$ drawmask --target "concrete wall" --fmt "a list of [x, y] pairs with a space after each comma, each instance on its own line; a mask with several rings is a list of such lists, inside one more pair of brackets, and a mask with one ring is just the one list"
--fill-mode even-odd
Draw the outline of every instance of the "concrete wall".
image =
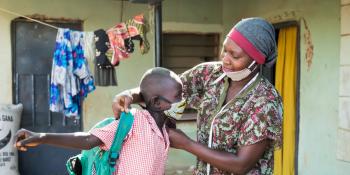
[[[349, 132], [346, 136], [337, 138], [338, 120], [338, 109], [339, 99], [350, 100], [347, 98], [339, 98], [338, 95], [342, 96], [342, 92], [350, 92], [348, 86], [349, 81], [342, 80], [347, 90], [341, 88], [339, 93], [339, 67], [340, 57], [339, 53], [340, 45], [340, 1], [336, 0], [296, 0], [290, 1], [268, 0], [237, 1], [223, 0], [223, 21], [225, 33], [242, 17], [259, 16], [267, 18], [272, 22], [277, 22], [293, 20], [300, 21], [301, 17], [305, 19], [311, 32], [312, 41], [314, 45], [314, 52], [311, 66], [309, 72], [305, 56], [306, 47], [304, 41], [305, 25], [301, 22], [300, 58], [301, 63], [300, 72], [301, 76], [300, 85], [300, 126], [298, 164], [299, 168], [298, 173], [302, 175], [312, 175], [316, 174], [325, 175], [329, 174], [340, 175], [348, 174], [350, 169], [350, 163], [342, 161], [337, 159], [337, 140], [343, 140], [348, 145], [343, 145], [349, 152]], [[344, 6], [342, 13], [347, 15], [342, 21], [342, 32], [349, 33], [349, 11]], [[349, 67], [340, 67], [343, 77], [349, 77]], [[349, 109], [349, 100], [348, 103], [343, 103], [344, 109]], [[349, 54], [345, 54], [342, 62], [348, 59]], [[342, 43], [348, 40], [346, 36], [342, 36]], [[342, 53], [347, 53], [349, 49], [344, 48]], [[346, 141], [343, 139], [348, 138]]]
[[350, 162], [350, 102], [350, 44], [350, 0], [341, 0], [341, 28], [340, 35], [341, 39], [340, 52], [340, 71], [339, 94], [339, 119], [338, 128], [339, 126], [338, 133], [338, 142], [337, 159], [345, 161]]

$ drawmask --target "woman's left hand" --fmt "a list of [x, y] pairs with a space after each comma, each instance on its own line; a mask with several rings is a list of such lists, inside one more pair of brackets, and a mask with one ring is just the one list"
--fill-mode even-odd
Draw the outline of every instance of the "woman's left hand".
[[188, 146], [193, 142], [185, 133], [178, 129], [173, 129], [169, 128], [168, 131], [169, 138], [170, 142], [170, 146], [177, 149], [185, 149], [187, 145]]

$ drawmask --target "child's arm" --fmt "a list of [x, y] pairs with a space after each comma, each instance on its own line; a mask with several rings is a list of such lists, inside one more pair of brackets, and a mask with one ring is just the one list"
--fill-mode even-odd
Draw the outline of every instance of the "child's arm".
[[90, 134], [90, 133], [79, 132], [73, 133], [37, 133], [33, 132], [23, 129], [22, 129], [17, 132], [15, 136], [17, 150], [18, 149], [22, 151], [26, 151], [28, 146], [29, 147], [33, 147], [37, 146], [41, 144], [47, 144], [62, 147], [80, 149], [87, 150], [92, 148], [103, 144], [101, 140], [95, 136]]

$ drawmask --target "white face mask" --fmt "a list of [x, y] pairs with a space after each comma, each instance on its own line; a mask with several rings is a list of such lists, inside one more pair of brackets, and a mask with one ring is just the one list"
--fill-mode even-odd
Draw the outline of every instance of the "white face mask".
[[183, 114], [184, 110], [186, 106], [186, 101], [184, 100], [181, 101], [176, 103], [171, 104], [171, 108], [165, 111], [164, 112], [165, 115], [169, 117], [171, 117], [177, 120], [181, 118]]
[[232, 81], [240, 81], [247, 77], [255, 70], [257, 66], [252, 70], [249, 69], [257, 62], [254, 61], [248, 66], [249, 67], [239, 71], [228, 72], [224, 71], [224, 74], [229, 77]]

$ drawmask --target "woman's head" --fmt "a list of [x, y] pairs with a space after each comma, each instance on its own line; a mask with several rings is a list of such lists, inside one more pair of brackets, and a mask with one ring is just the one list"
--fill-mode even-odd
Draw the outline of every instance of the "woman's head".
[[275, 31], [273, 27], [270, 23], [265, 20], [261, 18], [248, 18], [242, 20], [235, 25], [231, 30], [227, 36], [223, 44], [224, 44], [222, 52], [220, 56], [223, 62], [223, 66], [224, 70], [231, 71], [238, 71], [246, 68], [254, 61], [258, 64], [272, 64], [277, 56], [275, 36]]
[[182, 84], [180, 78], [173, 72], [167, 69], [158, 67], [147, 70], [143, 76], [141, 80], [140, 85], [141, 94], [144, 99], [146, 103], [146, 108], [156, 111], [163, 111], [169, 109], [171, 106], [171, 104], [181, 101], [182, 97]]

